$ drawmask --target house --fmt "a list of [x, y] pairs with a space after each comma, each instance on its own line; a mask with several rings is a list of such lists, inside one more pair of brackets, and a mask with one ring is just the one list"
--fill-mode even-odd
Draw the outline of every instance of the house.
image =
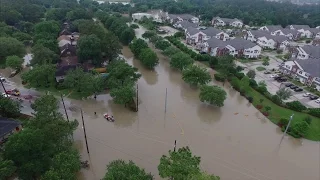
[[151, 10], [147, 12], [147, 13], [152, 15], [153, 21], [160, 23], [162, 23], [167, 20], [168, 16], [168, 13], [161, 10]]
[[70, 34], [72, 35], [63, 35], [59, 36], [57, 40], [58, 40], [58, 44], [59, 48], [62, 47], [67, 44], [70, 44], [75, 46], [77, 43], [77, 39], [78, 41], [79, 37], [78, 35], [74, 35]]
[[185, 32], [185, 35], [187, 44], [195, 45], [200, 42], [202, 42], [203, 38], [206, 36], [203, 32], [196, 28], [192, 27], [188, 27]]
[[196, 28], [200, 25], [196, 23], [194, 23], [187, 21], [183, 20], [185, 21], [178, 22], [173, 25], [175, 28], [185, 30], [190, 27]]
[[227, 44], [226, 42], [215, 38], [212, 38], [206, 41], [207, 42], [202, 43], [201, 52], [204, 52], [212, 56], [221, 56], [229, 54], [229, 50], [230, 49], [226, 48]]
[[148, 13], [133, 13], [132, 16], [132, 20], [135, 21], [135, 20], [139, 21], [143, 18], [145, 17], [148, 18], [153, 18], [153, 15]]
[[320, 70], [319, 72], [320, 66], [320, 59], [311, 59], [301, 60], [292, 58], [288, 61], [284, 62], [280, 67], [280, 71], [283, 73], [293, 77], [300, 81], [302, 83], [308, 86], [315, 85], [316, 89], [320, 92]]
[[226, 41], [230, 39], [229, 35], [221, 30], [217, 29], [213, 27], [209, 27], [209, 28], [202, 30], [201, 30], [206, 36], [205, 35], [204, 40], [206, 40], [210, 39], [214, 37], [217, 39], [219, 39], [223, 41]]
[[63, 29], [59, 34], [59, 36], [64, 35], [70, 35], [73, 34], [69, 31], [68, 30], [68, 29]]
[[257, 38], [257, 44], [263, 48], [266, 49], [286, 49], [286, 47], [290, 44], [287, 38], [288, 37], [282, 36], [274, 36], [266, 34], [267, 35], [265, 35], [261, 37]]
[[320, 59], [320, 46], [306, 45], [307, 46], [297, 47], [295, 53], [292, 54], [292, 57], [302, 60], [307, 59]]
[[285, 28], [293, 30], [301, 30], [302, 29], [303, 30], [310, 29], [310, 26], [308, 25], [289, 25]]
[[270, 35], [269, 32], [260, 30], [249, 30], [251, 31], [246, 31], [244, 34], [244, 39], [254, 42], [257, 42], [258, 38]]
[[299, 30], [291, 29], [282, 29], [280, 34], [283, 33], [281, 34], [285, 36], [290, 40], [299, 40], [301, 37], [301, 32], [297, 31]]
[[211, 22], [212, 25], [215, 26], [230, 26], [240, 28], [243, 26], [243, 22], [240, 20], [235, 18], [235, 19], [226, 18], [214, 17]]
[[0, 144], [4, 143], [10, 135], [16, 132], [19, 132], [22, 128], [22, 126], [20, 122], [18, 121], [3, 117], [0, 117]]
[[60, 57], [74, 56], [78, 55], [76, 53], [76, 47], [72, 45], [67, 43], [68, 44], [63, 45], [65, 46], [60, 47]]
[[312, 41], [312, 45], [315, 46], [320, 46], [320, 39], [316, 39]]
[[271, 33], [276, 31], [279, 30], [284, 29], [279, 25], [274, 25], [270, 26], [263, 26], [258, 29], [260, 30], [267, 31]]
[[188, 14], [168, 14], [167, 21], [168, 21], [172, 24], [174, 24], [178, 22], [184, 21], [188, 21], [194, 23], [199, 23], [200, 21], [198, 20], [200, 19], [192, 15]]
[[260, 56], [262, 48], [254, 43], [250, 41], [240, 38], [236, 38], [225, 43], [229, 44], [226, 46], [229, 50], [229, 54], [236, 57], [254, 58], [258, 58]]

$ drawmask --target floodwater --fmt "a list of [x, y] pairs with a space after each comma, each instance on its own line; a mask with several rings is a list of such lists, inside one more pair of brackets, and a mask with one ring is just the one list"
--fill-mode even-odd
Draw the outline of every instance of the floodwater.
[[[227, 84], [223, 87], [227, 93], [227, 98], [223, 107], [219, 108], [207, 105], [198, 100], [199, 91], [184, 83], [181, 77], [181, 73], [170, 69], [168, 59], [157, 52], [161, 63], [152, 71], [145, 69], [138, 60], [134, 59], [130, 50], [124, 46], [122, 53], [128, 63], [138, 68], [142, 76], [138, 81], [139, 99], [139, 112], [133, 112], [120, 105], [113, 104], [111, 96], [103, 94], [97, 96], [97, 100], [90, 98], [86, 101], [71, 100], [67, 99], [65, 101], [70, 119], [78, 118], [80, 124], [74, 135], [75, 145], [81, 151], [83, 160], [90, 160], [90, 169], [81, 171], [79, 179], [100, 180], [106, 172], [106, 166], [110, 161], [118, 159], [131, 160], [153, 174], [159, 179], [157, 168], [161, 156], [174, 148], [174, 141], [177, 140], [177, 148], [184, 146], [189, 146], [194, 154], [201, 157], [201, 166], [202, 170], [218, 175], [224, 180], [320, 180], [320, 175], [320, 155], [319, 143], [306, 140], [301, 141], [290, 137], [285, 137], [280, 146], [279, 144], [282, 136], [281, 130], [275, 125], [265, 118], [250, 104]], [[82, 108], [89, 149], [89, 156], [86, 149], [79, 108]], [[111, 113], [117, 120], [113, 123], [109, 122], [102, 118], [103, 113]], [[166, 88], [167, 90], [167, 107], [165, 112]], [[222, 87], [222, 83], [212, 82], [212, 83]], [[97, 111], [97, 117], [93, 113]]]

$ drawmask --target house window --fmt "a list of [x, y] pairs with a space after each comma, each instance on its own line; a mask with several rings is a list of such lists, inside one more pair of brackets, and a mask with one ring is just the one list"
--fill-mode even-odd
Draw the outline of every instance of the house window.
[[258, 50], [255, 50], [254, 53], [258, 53]]

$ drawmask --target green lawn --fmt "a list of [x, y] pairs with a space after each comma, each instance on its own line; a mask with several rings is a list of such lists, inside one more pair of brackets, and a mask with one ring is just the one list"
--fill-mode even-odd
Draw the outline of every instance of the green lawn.
[[320, 139], [320, 118], [317, 118], [301, 112], [296, 112], [292, 110], [281, 107], [273, 103], [273, 102], [266, 98], [261, 94], [253, 89], [249, 89], [251, 90], [247, 93], [254, 98], [253, 104], [256, 105], [260, 104], [260, 99], [264, 99], [263, 104], [262, 102], [263, 108], [267, 106], [271, 107], [270, 114], [268, 117], [273, 123], [277, 124], [280, 119], [283, 118], [289, 118], [294, 113], [294, 117], [292, 123], [293, 124], [304, 119], [304, 118], [308, 116], [312, 117], [312, 122], [309, 130], [305, 136], [305, 138], [311, 140], [315, 141], [319, 141]]
[[293, 80], [292, 78], [291, 82], [296, 85], [301, 87], [304, 86], [306, 86], [299, 81], [294, 79]]
[[262, 71], [266, 70], [266, 68], [261, 66], [260, 66], [255, 69], [258, 71]]

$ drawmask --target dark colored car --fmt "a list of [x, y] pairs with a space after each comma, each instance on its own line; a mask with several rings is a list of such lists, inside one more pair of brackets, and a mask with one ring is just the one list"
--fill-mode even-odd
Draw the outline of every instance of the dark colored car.
[[319, 98], [318, 96], [310, 95], [309, 98], [311, 100], [315, 100]]
[[289, 87], [292, 89], [295, 89], [300, 87], [293, 85]]
[[271, 72], [269, 71], [265, 71], [264, 74], [271, 74]]
[[300, 92], [304, 90], [301, 88], [297, 88], [293, 90], [296, 92]]
[[279, 82], [286, 82], [288, 80], [286, 78], [282, 77], [276, 80]]
[[290, 83], [289, 83], [284, 86], [289, 87], [294, 86], [294, 84]]

